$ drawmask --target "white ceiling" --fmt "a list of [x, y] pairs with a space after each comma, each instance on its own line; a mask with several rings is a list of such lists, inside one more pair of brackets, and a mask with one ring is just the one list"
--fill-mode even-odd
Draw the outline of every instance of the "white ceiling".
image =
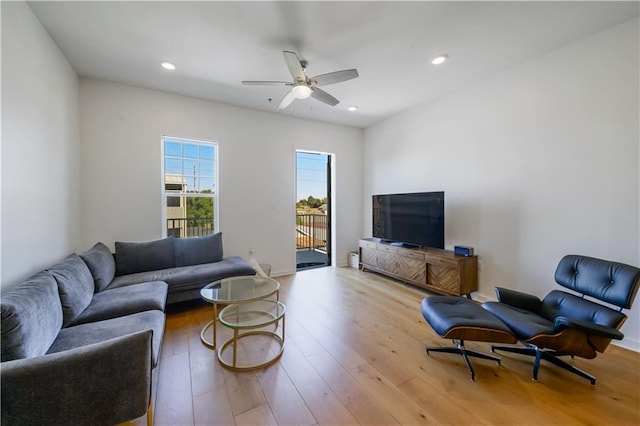
[[[107, 80], [182, 94], [229, 104], [358, 127], [366, 127], [416, 104], [427, 102], [591, 34], [639, 16], [639, 2], [264, 2], [29, 2], [30, 6], [80, 76]], [[342, 102], [332, 108], [313, 99], [297, 100], [287, 110], [278, 111], [277, 106], [288, 90], [283, 86], [242, 86], [240, 80], [291, 80], [282, 56], [282, 50], [293, 50], [309, 62], [308, 76], [349, 68], [358, 68], [360, 78], [322, 88]], [[438, 67], [430, 65], [430, 58], [441, 52], [449, 54], [451, 60]], [[177, 70], [170, 72], [159, 67], [162, 60], [176, 63]], [[360, 108], [355, 112], [346, 111], [352, 104]]]

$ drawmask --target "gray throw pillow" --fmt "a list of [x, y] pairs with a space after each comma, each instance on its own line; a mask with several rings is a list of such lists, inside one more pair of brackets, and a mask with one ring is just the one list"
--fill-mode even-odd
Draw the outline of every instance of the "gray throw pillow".
[[175, 238], [167, 238], [146, 242], [115, 242], [116, 260], [116, 274], [119, 276], [142, 272], [172, 268], [174, 267], [174, 242]]
[[55, 279], [57, 283], [63, 314], [63, 328], [67, 325], [81, 313], [82, 313], [91, 302], [94, 292], [94, 282], [93, 277], [88, 267], [77, 254], [72, 254], [60, 262], [47, 269]]
[[219, 232], [208, 236], [201, 237], [179, 238], [174, 241], [175, 256], [175, 266], [178, 267], [217, 262], [223, 259], [222, 233]]
[[89, 250], [79, 255], [87, 265], [93, 277], [94, 281], [95, 293], [102, 291], [109, 285], [115, 276], [116, 266], [115, 260], [111, 252], [107, 246], [100, 242], [98, 242]]
[[42, 271], [3, 294], [0, 301], [1, 323], [1, 362], [6, 361], [44, 355], [48, 350], [56, 338], [62, 326], [63, 318], [62, 308], [55, 279], [50, 273]]

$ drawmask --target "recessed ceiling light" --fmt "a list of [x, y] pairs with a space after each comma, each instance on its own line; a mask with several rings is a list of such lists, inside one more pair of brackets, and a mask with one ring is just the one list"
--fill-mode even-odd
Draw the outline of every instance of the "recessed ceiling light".
[[348, 106], [348, 111], [352, 111], [352, 112], [357, 110], [359, 108], [356, 106], [350, 106], [349, 108]]
[[161, 65], [164, 69], [171, 70], [175, 70], [176, 68], [177, 67], [173, 64], [169, 62], [162, 62]]
[[446, 54], [439, 54], [432, 59], [431, 62], [434, 65], [439, 65], [443, 63], [448, 59], [448, 55]]

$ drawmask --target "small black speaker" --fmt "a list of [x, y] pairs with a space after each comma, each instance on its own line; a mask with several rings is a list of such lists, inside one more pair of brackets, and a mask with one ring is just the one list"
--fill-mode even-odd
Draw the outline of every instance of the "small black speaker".
[[457, 255], [469, 256], [473, 256], [474, 255], [474, 251], [473, 247], [461, 246], [454, 246], [454, 253]]

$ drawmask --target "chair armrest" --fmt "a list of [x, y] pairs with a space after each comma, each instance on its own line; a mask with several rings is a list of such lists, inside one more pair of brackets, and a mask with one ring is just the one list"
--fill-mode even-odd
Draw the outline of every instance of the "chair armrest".
[[622, 340], [624, 336], [620, 331], [612, 327], [597, 324], [586, 321], [579, 320], [561, 316], [555, 318], [554, 322], [554, 326], [557, 330], [562, 327], [576, 328], [586, 332], [589, 334], [594, 334], [613, 339]]
[[537, 296], [517, 291], [499, 287], [495, 287], [495, 291], [498, 299], [501, 303], [504, 303], [514, 307], [533, 312], [538, 312], [541, 306], [542, 302]]
[[9, 361], [0, 363], [1, 409], [2, 424], [20, 425], [49, 424], [116, 424], [142, 416], [147, 412], [151, 394], [152, 330], [146, 330], [78, 348], [37, 357]]

